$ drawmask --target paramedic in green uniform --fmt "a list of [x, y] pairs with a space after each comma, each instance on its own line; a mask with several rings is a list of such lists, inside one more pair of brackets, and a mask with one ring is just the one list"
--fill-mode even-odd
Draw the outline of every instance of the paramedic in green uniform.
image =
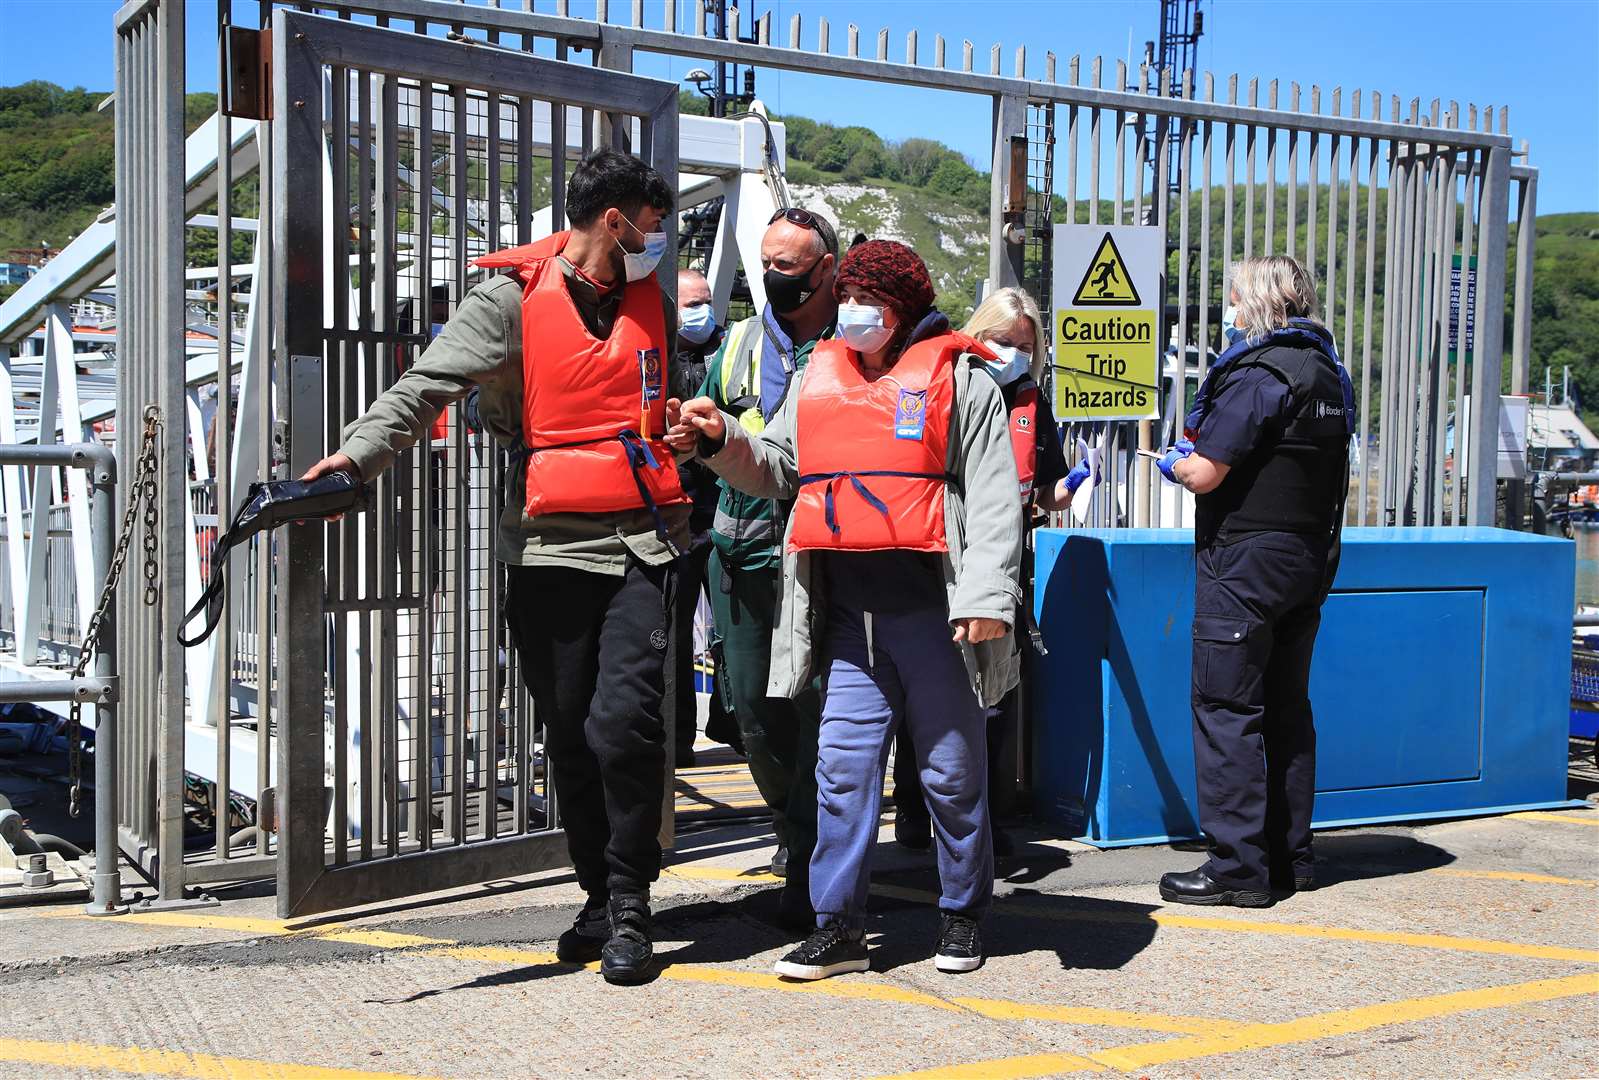
[[[769, 654], [780, 592], [784, 506], [739, 492], [722, 481], [711, 534], [712, 545], [707, 580], [725, 671], [717, 673], [728, 688], [755, 784], [773, 815], [778, 847], [772, 861], [772, 872], [787, 877], [782, 912], [783, 921], [803, 930], [813, 927], [807, 871], [816, 833], [816, 741], [820, 700], [815, 688], [793, 700], [767, 697]], [[837, 308], [832, 289], [839, 248], [832, 224], [802, 208], [775, 212], [762, 239], [761, 258], [767, 303], [761, 314], [731, 325], [700, 392], [754, 433], [760, 431], [782, 404], [794, 373], [805, 366], [817, 341], [833, 335]]]

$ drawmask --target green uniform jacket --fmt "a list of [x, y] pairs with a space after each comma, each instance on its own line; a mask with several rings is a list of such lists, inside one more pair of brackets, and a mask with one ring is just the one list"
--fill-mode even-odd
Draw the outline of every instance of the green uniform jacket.
[[[722, 481], [710, 537], [724, 566], [737, 572], [781, 567], [780, 539], [786, 507], [776, 500], [747, 494]], [[721, 346], [709, 364], [701, 395], [712, 399], [719, 409], [738, 418], [744, 429], [756, 435], [765, 427], [760, 408], [761, 369], [764, 339], [760, 315], [730, 325]], [[794, 354], [795, 374], [804, 369], [817, 342], [832, 335], [831, 325], [817, 338], [798, 344]]]

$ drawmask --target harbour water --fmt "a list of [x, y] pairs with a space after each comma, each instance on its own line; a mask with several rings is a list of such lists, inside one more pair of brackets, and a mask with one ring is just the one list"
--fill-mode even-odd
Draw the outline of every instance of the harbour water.
[[1576, 545], [1576, 600], [1578, 604], [1599, 605], [1599, 528], [1586, 528], [1580, 527], [1575, 530], [1574, 538]]

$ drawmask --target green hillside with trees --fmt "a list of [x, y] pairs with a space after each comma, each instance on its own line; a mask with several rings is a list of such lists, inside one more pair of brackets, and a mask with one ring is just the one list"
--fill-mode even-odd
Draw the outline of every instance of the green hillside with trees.
[[[945, 144], [921, 137], [890, 144], [866, 127], [834, 125], [787, 115], [788, 178], [798, 198], [834, 213], [845, 238], [856, 233], [897, 235], [912, 244], [926, 260], [938, 287], [940, 305], [957, 320], [967, 315], [987, 261], [988, 175]], [[37, 81], [0, 89], [0, 262], [14, 248], [64, 245], [114, 199], [113, 114], [97, 108], [106, 94]], [[1532, 383], [1540, 389], [1545, 368], [1571, 367], [1572, 381], [1591, 423], [1599, 419], [1599, 212], [1538, 217], [1533, 302]], [[1355, 192], [1358, 263], [1353, 311], [1342, 300], [1347, 252], [1337, 251], [1339, 339], [1345, 317], [1353, 316], [1352, 339], [1359, 342], [1363, 328], [1365, 220], [1369, 190], [1362, 186]], [[1222, 245], [1223, 191], [1190, 194], [1191, 302], [1197, 297], [1198, 227], [1205, 198], [1210, 198], [1213, 242], [1207, 258], [1214, 281], [1227, 254]], [[1326, 228], [1332, 203], [1327, 185], [1316, 189], [1318, 244], [1315, 271], [1319, 279], [1327, 274]], [[1387, 190], [1376, 191], [1375, 292], [1382, 292]], [[188, 129], [196, 127], [214, 109], [214, 94], [194, 94], [187, 101]], [[188, 238], [191, 255], [202, 261], [214, 256], [215, 232], [195, 229]], [[1296, 253], [1306, 253], [1309, 189], [1298, 189]], [[1279, 185], [1274, 198], [1275, 241], [1280, 249], [1287, 215], [1287, 190]], [[1258, 191], [1251, 247], [1265, 248], [1264, 194]], [[1235, 259], [1243, 253], [1245, 224], [1239, 207], [1230, 249]], [[1346, 180], [1335, 194], [1341, 226], [1348, 227], [1349, 188]], [[685, 90], [679, 101], [684, 112], [705, 113], [706, 100]], [[252, 177], [240, 184], [239, 213], [249, 213], [255, 187]], [[1514, 226], [1505, 313], [1510, 319], [1514, 270]], [[1114, 221], [1113, 202], [1100, 199], [1097, 221]], [[248, 258], [249, 236], [236, 236], [236, 259]], [[1065, 200], [1055, 195], [1055, 220], [1067, 220]], [[1087, 200], [1078, 200], [1075, 219], [1090, 220]], [[1169, 275], [1175, 283], [1178, 259], [1172, 254]], [[1373, 337], [1380, 348], [1380, 322]], [[1, 300], [13, 287], [0, 287]]]

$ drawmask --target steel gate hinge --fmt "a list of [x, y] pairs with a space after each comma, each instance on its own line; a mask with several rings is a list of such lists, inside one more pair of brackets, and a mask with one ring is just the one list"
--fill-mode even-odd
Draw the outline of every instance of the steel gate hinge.
[[271, 72], [272, 32], [270, 28], [258, 30], [229, 25], [224, 39], [228, 80], [222, 91], [220, 111], [232, 117], [260, 120], [271, 120], [272, 83]]

